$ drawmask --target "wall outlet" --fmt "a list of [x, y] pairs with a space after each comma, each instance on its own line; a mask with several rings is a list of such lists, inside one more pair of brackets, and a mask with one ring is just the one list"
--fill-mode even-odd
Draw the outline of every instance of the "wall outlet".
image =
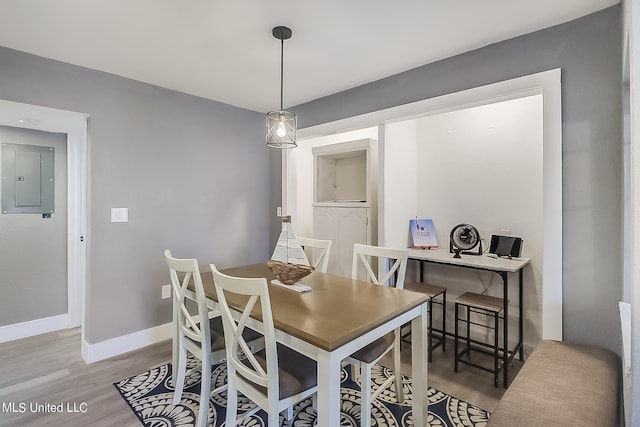
[[162, 294], [161, 298], [164, 299], [170, 298], [171, 296], [171, 285], [163, 285], [162, 288]]

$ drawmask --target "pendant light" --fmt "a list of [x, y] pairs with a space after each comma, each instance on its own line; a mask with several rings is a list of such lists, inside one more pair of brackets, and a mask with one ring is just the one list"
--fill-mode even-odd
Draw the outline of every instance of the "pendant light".
[[297, 146], [296, 140], [297, 118], [295, 113], [289, 112], [283, 110], [283, 60], [284, 40], [291, 38], [292, 32], [290, 28], [283, 26], [278, 26], [273, 28], [272, 33], [275, 38], [281, 41], [281, 75], [280, 84], [281, 88], [280, 93], [280, 110], [275, 111], [271, 111], [266, 114], [266, 124], [267, 128], [266, 139], [266, 143], [269, 147], [282, 149], [293, 148]]

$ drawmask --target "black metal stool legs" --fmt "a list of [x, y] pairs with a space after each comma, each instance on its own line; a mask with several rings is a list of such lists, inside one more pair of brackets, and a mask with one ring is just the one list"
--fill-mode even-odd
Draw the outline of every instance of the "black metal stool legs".
[[[434, 285], [423, 283], [405, 282], [404, 289], [425, 294], [429, 296], [428, 305], [428, 322], [427, 337], [428, 361], [432, 363], [433, 357], [433, 350], [441, 345], [444, 353], [446, 346], [446, 288]], [[434, 303], [442, 307], [442, 329], [437, 329], [433, 327], [433, 321], [434, 317], [433, 313]], [[402, 339], [404, 340], [411, 332], [403, 334]], [[443, 299], [437, 301], [438, 296]], [[434, 330], [438, 335], [434, 336]]]
[[[456, 298], [455, 304], [455, 322], [454, 345], [455, 349], [454, 362], [454, 371], [458, 372], [460, 362], [486, 371], [492, 373], [494, 377], [494, 384], [498, 388], [499, 377], [499, 373], [503, 368], [500, 364], [499, 329], [500, 313], [502, 309], [502, 299], [482, 294], [467, 292]], [[493, 344], [476, 340], [471, 338], [471, 324], [488, 329], [493, 329], [494, 333]], [[471, 355], [472, 343], [474, 351], [486, 354], [493, 357], [493, 368], [478, 364], [471, 360]], [[487, 322], [472, 321], [471, 317], [471, 313], [475, 313], [486, 316], [491, 316], [486, 319], [493, 319], [493, 327]], [[460, 334], [459, 321], [466, 322], [466, 334], [463, 338]], [[463, 306], [465, 313], [465, 317], [461, 318], [460, 306]], [[464, 348], [460, 349], [460, 339], [464, 339]], [[482, 347], [489, 347], [491, 351], [487, 349]]]
[[428, 302], [428, 308], [429, 314], [428, 312], [429, 322], [427, 335], [428, 355], [428, 362], [431, 363], [433, 358], [432, 354], [433, 350], [433, 326], [432, 328], [433, 322], [433, 298], [430, 298]]
[[443, 295], [443, 299], [442, 320], [442, 329], [441, 333], [442, 345], [442, 351], [445, 352], [446, 342], [446, 302], [447, 295], [446, 290], [445, 290], [442, 295]]
[[493, 315], [494, 321], [494, 381], [495, 387], [498, 387], [499, 365], [499, 325], [498, 312], [494, 312], [494, 317]]
[[470, 360], [471, 346], [470, 335], [471, 331], [470, 328], [471, 324], [470, 317], [470, 307], [466, 305], [466, 349], [467, 359]]
[[459, 315], [459, 304], [455, 302], [455, 308], [454, 331], [454, 351], [455, 355], [454, 360], [454, 371], [458, 373], [458, 361], [459, 347], [458, 343], [459, 331], [458, 319]]

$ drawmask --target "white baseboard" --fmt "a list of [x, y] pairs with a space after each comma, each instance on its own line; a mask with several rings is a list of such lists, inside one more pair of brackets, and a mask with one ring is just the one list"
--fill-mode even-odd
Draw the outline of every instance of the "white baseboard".
[[167, 323], [162, 325], [144, 330], [117, 337], [89, 345], [83, 338], [81, 349], [81, 354], [86, 363], [92, 363], [112, 357], [169, 339], [172, 337], [172, 323]]
[[2, 343], [55, 331], [65, 329], [70, 327], [69, 322], [69, 316], [65, 312], [65, 314], [48, 317], [0, 327], [0, 343]]

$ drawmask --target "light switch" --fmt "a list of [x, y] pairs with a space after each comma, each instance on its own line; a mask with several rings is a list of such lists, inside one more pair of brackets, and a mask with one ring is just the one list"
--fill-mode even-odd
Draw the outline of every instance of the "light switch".
[[171, 285], [163, 285], [162, 288], [162, 292], [161, 297], [162, 299], [166, 299], [171, 297]]
[[117, 222], [128, 222], [128, 208], [111, 208], [111, 221], [112, 223]]

